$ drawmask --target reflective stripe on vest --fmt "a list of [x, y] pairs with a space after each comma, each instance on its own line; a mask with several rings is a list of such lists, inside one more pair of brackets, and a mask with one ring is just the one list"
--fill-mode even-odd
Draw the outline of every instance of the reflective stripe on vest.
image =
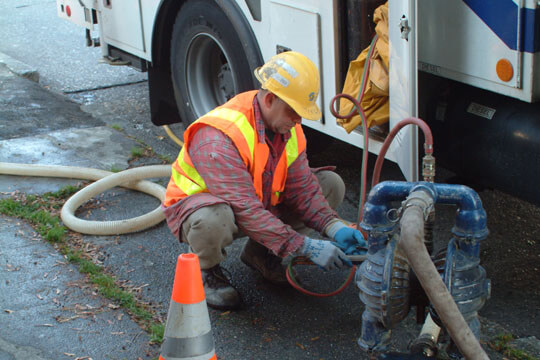
[[[183, 170], [183, 174], [173, 167], [172, 174], [172, 178], [174, 182], [181, 191], [188, 196], [205, 191], [207, 188], [202, 178], [193, 166], [189, 165], [185, 155], [185, 147], [183, 147], [178, 157], [177, 162], [178, 166]], [[226, 108], [218, 108], [209, 112], [194, 123], [204, 123], [206, 119], [211, 117], [225, 120], [234, 124], [240, 131], [246, 140], [251, 159], [253, 159], [254, 153], [254, 140], [255, 142], [254, 130], [244, 114], [238, 111]]]
[[[298, 139], [295, 127], [291, 128], [291, 136], [287, 142], [285, 149], [287, 165], [287, 170], [293, 162], [299, 157]], [[281, 189], [273, 192], [272, 205], [276, 205], [279, 201], [279, 196], [280, 198], [281, 192], [285, 189]]]
[[[255, 121], [251, 106], [256, 91], [241, 94], [231, 100], [226, 104], [209, 112], [189, 126], [185, 133], [185, 144], [173, 166], [171, 180], [167, 189], [166, 198], [164, 202], [165, 206], [169, 206], [188, 196], [208, 191], [204, 181], [193, 165], [188, 151], [193, 135], [203, 126], [211, 126], [219, 130], [229, 137], [238, 151], [243, 161], [254, 180], [254, 188], [258, 197], [262, 202], [262, 176], [269, 152], [268, 145], [258, 142], [258, 134], [255, 127]], [[305, 150], [305, 142], [300, 124], [291, 129], [291, 135], [277, 164], [271, 186], [271, 202], [273, 206], [280, 202], [280, 195], [284, 190], [288, 167], [296, 160], [301, 152]]]
[[240, 130], [247, 142], [251, 156], [251, 159], [253, 159], [254, 153], [255, 135], [255, 131], [244, 114], [238, 111], [226, 108], [218, 108], [211, 111], [203, 117], [212, 117], [224, 119], [233, 122]]
[[178, 165], [184, 172], [186, 176], [181, 175], [173, 166], [172, 173], [172, 178], [175, 183], [185, 194], [190, 195], [201, 192], [206, 188], [204, 181], [195, 168], [190, 165], [184, 161], [178, 159], [184, 159], [185, 146], [181, 150], [177, 160]]

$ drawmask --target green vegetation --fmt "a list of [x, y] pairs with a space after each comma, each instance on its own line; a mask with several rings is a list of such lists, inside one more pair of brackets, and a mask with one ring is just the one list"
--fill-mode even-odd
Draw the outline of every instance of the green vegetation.
[[161, 323], [154, 323], [154, 324], [150, 326], [150, 329], [151, 343], [155, 343], [160, 344], [162, 343], [164, 334], [165, 326]]
[[89, 282], [95, 285], [101, 295], [111, 300], [128, 311], [139, 324], [149, 333], [152, 343], [160, 344], [163, 340], [164, 326], [158, 321], [154, 320], [155, 316], [148, 307], [138, 301], [132, 293], [119, 286], [111, 275], [105, 273], [103, 267], [92, 262], [89, 255], [84, 252], [82, 244], [72, 241], [70, 233], [61, 223], [58, 213], [64, 201], [82, 187], [67, 186], [54, 193], [46, 193], [41, 196], [29, 195], [18, 193], [12, 198], [0, 199], [0, 213], [9, 216], [26, 220], [39, 234], [56, 248], [69, 262], [78, 266], [80, 272], [87, 275]]
[[132, 148], [132, 156], [135, 158], [142, 156], [150, 157], [154, 156], [158, 158], [165, 164], [171, 164], [172, 162], [170, 156], [166, 155], [159, 154], [154, 151], [152, 147], [147, 144], [142, 140], [139, 139], [132, 136], [127, 136], [129, 137], [138, 143], [143, 149], [143, 154], [136, 156], [134, 155], [133, 150], [135, 148]]
[[507, 357], [511, 360], [534, 360], [536, 359], [525, 352], [519, 349], [514, 348], [513, 346], [509, 344], [509, 343], [516, 338], [511, 334], [500, 334], [491, 341], [489, 342], [489, 346], [493, 349]]
[[131, 156], [134, 158], [142, 157], [145, 151], [145, 149], [138, 147], [132, 147], [131, 152]]
[[[130, 135], [126, 134], [129, 138], [135, 141], [140, 145], [138, 146], [132, 147], [131, 152], [132, 159], [136, 159], [142, 157], [150, 157], [154, 156], [161, 160], [162, 164], [171, 164], [173, 161], [170, 156], [156, 153], [151, 146], [147, 144], [142, 140]], [[125, 133], [123, 128], [117, 124], [108, 125], [113, 129]], [[116, 170], [112, 169], [111, 172], [117, 172], [121, 170]]]

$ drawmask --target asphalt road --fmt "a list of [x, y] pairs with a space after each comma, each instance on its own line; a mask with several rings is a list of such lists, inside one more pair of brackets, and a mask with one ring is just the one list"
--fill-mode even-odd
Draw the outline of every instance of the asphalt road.
[[[55, 1], [30, 0], [16, 3], [3, 0], [0, 4], [0, 20], [3, 35], [0, 41], [0, 51], [36, 69], [40, 75], [40, 85], [12, 75], [0, 65], [3, 102], [0, 114], [0, 161], [86, 166], [109, 170], [160, 162], [155, 156], [132, 162], [131, 149], [141, 141], [153, 148], [156, 153], [175, 159], [179, 148], [150, 122], [146, 75], [128, 68], [99, 64], [100, 49], [84, 48], [84, 30], [56, 17]], [[155, 357], [160, 349], [148, 344], [149, 338], [128, 317], [86, 286], [71, 286], [82, 281], [75, 268], [63, 263], [62, 258], [48, 245], [39, 241], [28, 227], [16, 219], [0, 217], [3, 236], [0, 257], [2, 272], [0, 299], [0, 322], [7, 325], [0, 330], [0, 359], [70, 359], [87, 356], [97, 359], [130, 359]], [[304, 296], [291, 289], [279, 289], [267, 284], [238, 260], [243, 238], [232, 245], [225, 265], [243, 296], [244, 306], [240, 311], [228, 313], [210, 310], [217, 355], [224, 359], [368, 359], [355, 344], [360, 332], [363, 307], [354, 285], [334, 298], [318, 299]], [[83, 236], [82, 240], [96, 249], [104, 266], [120, 280], [140, 289], [140, 299], [154, 304], [157, 312], [166, 317], [177, 255], [187, 249], [176, 241], [163, 223], [144, 232], [122, 236]], [[325, 152], [312, 157], [312, 166], [336, 164], [348, 187], [345, 203], [338, 210], [342, 217], [355, 221], [358, 202], [360, 151], [344, 144], [336, 143]], [[522, 337], [539, 336], [537, 302], [526, 303], [521, 315], [511, 319], [500, 315], [502, 309], [518, 308], [517, 301], [505, 304], [502, 292], [497, 306], [482, 314], [486, 340], [499, 331], [506, 330]], [[118, 219], [139, 215], [156, 207], [159, 201], [145, 195], [119, 190], [106, 192], [99, 200], [106, 211], [84, 209], [78, 216], [94, 219]], [[0, 192], [5, 196], [16, 190], [33, 193], [55, 190], [73, 180], [41, 179], [0, 176]], [[394, 348], [404, 350], [419, 329], [411, 314], [393, 333]], [[442, 241], [447, 241], [455, 209], [441, 209], [437, 230]], [[344, 274], [324, 274], [311, 271], [312, 280], [332, 286], [342, 281]], [[68, 318], [67, 311], [77, 315], [88, 309], [104, 309], [93, 316], [80, 316], [68, 322], [59, 322], [57, 317]], [[383, 179], [402, 180], [397, 166], [385, 164]], [[502, 229], [512, 226], [509, 218], [508, 223], [496, 224], [495, 232], [506, 234]], [[494, 200], [486, 212], [501, 212]], [[172, 128], [180, 134], [183, 129], [180, 123]], [[537, 221], [537, 211], [529, 221]], [[156, 179], [164, 185], [168, 179]]]

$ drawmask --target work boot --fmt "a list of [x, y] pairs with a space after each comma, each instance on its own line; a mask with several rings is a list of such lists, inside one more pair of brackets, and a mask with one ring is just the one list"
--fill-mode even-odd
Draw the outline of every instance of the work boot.
[[224, 310], [228, 310], [238, 308], [241, 303], [241, 299], [239, 294], [235, 288], [231, 285], [229, 280], [223, 273], [223, 271], [219, 264], [209, 269], [201, 269], [201, 272], [207, 305], [213, 308]]
[[262, 274], [263, 278], [272, 283], [279, 286], [289, 285], [285, 274], [286, 268], [282, 265], [281, 258], [271, 253], [267, 248], [251, 239], [248, 240], [241, 254], [240, 258], [243, 263]]

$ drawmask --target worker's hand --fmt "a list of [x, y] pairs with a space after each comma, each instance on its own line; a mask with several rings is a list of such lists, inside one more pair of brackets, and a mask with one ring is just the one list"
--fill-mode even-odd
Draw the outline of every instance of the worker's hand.
[[336, 244], [345, 254], [352, 255], [358, 255], [365, 252], [365, 250], [360, 250], [360, 248], [367, 248], [367, 244], [362, 234], [359, 230], [349, 227], [344, 227], [337, 231], [334, 237]]
[[297, 250], [296, 254], [306, 256], [314, 263], [326, 270], [330, 270], [343, 267], [345, 265], [350, 267], [352, 264], [350, 260], [346, 256], [332, 241], [313, 239], [306, 237], [302, 246]]

